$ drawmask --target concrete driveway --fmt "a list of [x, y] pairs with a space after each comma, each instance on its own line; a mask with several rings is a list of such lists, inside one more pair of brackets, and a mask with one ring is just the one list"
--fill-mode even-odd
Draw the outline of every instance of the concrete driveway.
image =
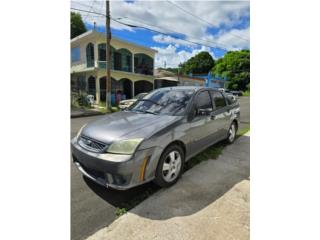
[[[116, 209], [139, 203], [151, 192], [154, 192], [159, 188], [152, 183], [151, 183], [126, 191], [118, 191], [104, 188], [82, 177], [81, 173], [76, 168], [70, 159], [71, 169], [71, 239], [75, 240], [84, 239], [100, 229], [110, 224], [117, 218], [116, 213]], [[241, 108], [241, 120], [240, 129], [250, 125], [250, 97], [240, 97], [239, 101]], [[83, 124], [95, 120], [104, 116], [95, 116], [93, 117], [87, 117], [71, 119], [71, 138], [76, 135], [77, 132]]]

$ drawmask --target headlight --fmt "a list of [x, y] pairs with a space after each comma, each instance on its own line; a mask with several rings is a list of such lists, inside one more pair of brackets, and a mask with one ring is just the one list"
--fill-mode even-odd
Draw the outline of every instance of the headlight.
[[109, 148], [108, 147], [107, 152], [111, 153], [122, 154], [130, 154], [134, 153], [137, 147], [143, 139], [144, 138], [138, 138], [134, 139], [131, 139], [118, 141], [111, 144]]
[[77, 140], [81, 134], [81, 133], [83, 129], [87, 124], [84, 124], [80, 129], [77, 134], [76, 136]]

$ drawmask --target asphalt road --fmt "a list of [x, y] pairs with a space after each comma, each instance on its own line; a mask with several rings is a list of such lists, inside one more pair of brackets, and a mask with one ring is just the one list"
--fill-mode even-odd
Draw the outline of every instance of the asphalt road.
[[[126, 206], [133, 199], [145, 194], [151, 189], [158, 188], [152, 184], [154, 183], [149, 183], [139, 187], [126, 191], [118, 191], [104, 188], [95, 184], [89, 180], [85, 179], [73, 164], [71, 158], [71, 238], [73, 240], [84, 239], [103, 227], [107, 226], [116, 219], [116, 209]], [[241, 120], [240, 129], [249, 126], [250, 122], [250, 97], [241, 97], [239, 98], [241, 110]], [[87, 117], [71, 119], [71, 138], [75, 136], [78, 130], [86, 123], [102, 117], [104, 116], [95, 116], [93, 117]]]

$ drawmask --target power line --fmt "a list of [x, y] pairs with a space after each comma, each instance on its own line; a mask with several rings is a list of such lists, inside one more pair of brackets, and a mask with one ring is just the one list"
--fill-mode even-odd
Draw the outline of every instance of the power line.
[[184, 35], [190, 38], [191, 38], [203, 41], [209, 43], [215, 44], [217, 46], [223, 46], [223, 48], [228, 48], [225, 45], [215, 42], [204, 39], [197, 39], [196, 37], [192, 36], [177, 32], [166, 29], [162, 27], [157, 26], [144, 23], [140, 21], [126, 17], [123, 17], [137, 22], [138, 22], [138, 23], [153, 27], [164, 30], [164, 31], [168, 32], [172, 32], [178, 34]]
[[[156, 33], [166, 35], [174, 38], [180, 40], [191, 43], [202, 46], [204, 46], [212, 48], [220, 49], [224, 51], [228, 51], [227, 49], [217, 46], [211, 46], [201, 43], [196, 42], [189, 40], [181, 38], [178, 37], [171, 34], [166, 33], [159, 31], [146, 27], [142, 26], [138, 26], [125, 23], [122, 22], [112, 18], [112, 20], [121, 24], [131, 27], [136, 27], [145, 29]], [[184, 35], [188, 37], [190, 36], [180, 33], [176, 32], [176, 33]], [[196, 39], [201, 41], [203, 41], [200, 39]]]
[[[91, 11], [96, 1], [97, 0], [93, 0], [93, 1], [90, 7], [89, 11]], [[85, 22], [90, 14], [89, 13], [84, 17], [84, 20]]]
[[[126, 26], [134, 28], [140, 28], [144, 29], [160, 34], [166, 35], [174, 38], [179, 40], [194, 44], [202, 46], [204, 46], [212, 48], [220, 49], [224, 51], [228, 51], [227, 49], [217, 46], [212, 46], [185, 39], [175, 36], [171, 34], [166, 33], [156, 30], [143, 26], [141, 26], [125, 23], [118, 20], [114, 18], [110, 17], [113, 21]], [[106, 17], [106, 15], [101, 13], [74, 8], [71, 7], [72, 10], [80, 11]], [[176, 33], [190, 37], [190, 36], [180, 33], [176, 32]], [[207, 40], [196, 39], [196, 40], [205, 41]]]
[[[205, 23], [214, 27], [216, 27], [213, 24], [194, 14], [190, 12], [173, 2], [169, 0], [165, 0], [169, 3], [173, 5], [181, 10], [186, 13], [192, 16]], [[230, 35], [232, 35], [241, 39], [249, 42], [249, 40], [245, 38], [235, 34], [229, 32]]]

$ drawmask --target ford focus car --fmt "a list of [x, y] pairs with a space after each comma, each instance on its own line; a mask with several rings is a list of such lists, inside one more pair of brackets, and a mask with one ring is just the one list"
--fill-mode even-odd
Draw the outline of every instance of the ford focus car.
[[154, 90], [143, 98], [138, 100], [126, 110], [108, 115], [84, 126], [80, 129], [76, 137], [72, 139], [71, 148], [74, 162], [83, 175], [101, 185], [121, 190], [128, 189], [147, 182], [152, 181], [162, 187], [167, 187], [177, 182], [183, 171], [184, 164], [194, 156], [208, 147], [220, 141], [225, 140], [231, 143], [235, 140], [236, 132], [239, 126], [240, 110], [238, 102], [217, 90], [201, 87], [171, 87]]

